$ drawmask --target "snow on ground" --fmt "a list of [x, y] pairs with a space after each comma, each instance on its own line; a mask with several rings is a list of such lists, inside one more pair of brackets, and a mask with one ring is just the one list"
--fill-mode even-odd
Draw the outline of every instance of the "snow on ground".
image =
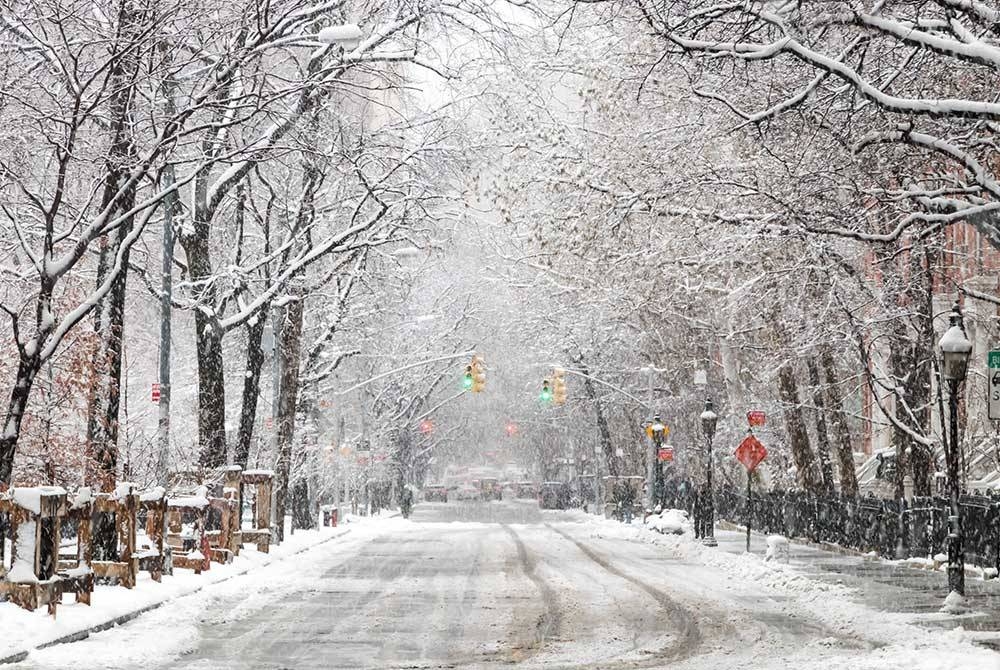
[[[813, 579], [800, 572], [795, 566], [777, 562], [767, 562], [763, 556], [755, 554], [735, 554], [704, 546], [689, 534], [677, 535], [655, 533], [643, 528], [639, 519], [631, 525], [579, 514], [575, 519], [591, 526], [589, 537], [656, 545], [675, 558], [711, 568], [717, 576], [717, 587], [721, 592], [738, 591], [749, 585], [783, 601], [782, 609], [793, 616], [813, 619], [822, 622], [831, 630], [873, 643], [874, 649], [844, 657], [823, 657], [824, 670], [885, 670], [893, 668], [912, 670], [1000, 670], [1000, 654], [974, 645], [975, 634], [959, 628], [950, 631], [929, 629], [915, 624], [919, 617], [913, 615], [878, 611], [852, 601], [850, 588]], [[769, 667], [763, 658], [756, 667]]]
[[[287, 532], [282, 545], [272, 547], [269, 554], [259, 553], [248, 544], [229, 566], [213, 563], [210, 570], [199, 575], [187, 570], [177, 569], [160, 583], [153, 582], [147, 573], [141, 573], [135, 588], [131, 590], [116, 586], [96, 586], [91, 607], [73, 602], [69, 595], [54, 620], [46, 614], [44, 607], [31, 613], [10, 603], [0, 603], [0, 628], [5, 634], [0, 642], [0, 658], [31, 649], [61, 637], [99, 625], [124, 615], [168, 601], [173, 602], [146, 613], [128, 625], [93, 634], [84, 641], [33, 650], [25, 663], [13, 667], [50, 668], [88, 667], [108, 669], [142, 667], [152, 660], [167, 659], [184, 652], [197, 642], [198, 623], [217, 616], [220, 604], [232, 601], [221, 616], [238, 617], [266, 606], [271, 600], [307, 587], [315, 576], [316, 561], [342, 551], [348, 551], [398, 522], [391, 518], [356, 518], [349, 516], [339, 527]], [[337, 551], [319, 551], [310, 549], [331, 542], [338, 544]]]

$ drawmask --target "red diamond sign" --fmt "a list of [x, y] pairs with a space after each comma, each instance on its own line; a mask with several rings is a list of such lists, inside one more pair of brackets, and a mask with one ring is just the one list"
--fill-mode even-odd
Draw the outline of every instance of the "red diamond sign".
[[764, 459], [767, 455], [767, 451], [763, 444], [753, 435], [749, 435], [740, 444], [735, 453], [736, 458], [747, 468], [748, 472], [752, 472]]

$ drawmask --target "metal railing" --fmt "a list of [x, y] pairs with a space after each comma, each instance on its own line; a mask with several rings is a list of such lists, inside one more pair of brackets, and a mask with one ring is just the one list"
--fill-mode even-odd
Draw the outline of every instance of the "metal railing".
[[[910, 500], [893, 501], [869, 495], [861, 497], [817, 496], [798, 491], [781, 491], [753, 492], [749, 508], [746, 493], [725, 485], [715, 490], [716, 517], [744, 526], [749, 518], [754, 531], [837, 545], [863, 552], [874, 552], [886, 558], [930, 557], [947, 553], [946, 537], [950, 503], [941, 497], [916, 497]], [[991, 491], [990, 495], [966, 494], [961, 499], [966, 563], [1000, 569], [1000, 495]], [[667, 506], [688, 510], [697, 527], [705, 506], [698, 504], [697, 490], [689, 481], [679, 485], [668, 486], [665, 496]]]

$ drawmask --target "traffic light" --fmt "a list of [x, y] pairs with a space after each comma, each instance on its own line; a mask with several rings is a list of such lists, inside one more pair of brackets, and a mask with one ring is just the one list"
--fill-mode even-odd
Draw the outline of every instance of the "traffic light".
[[477, 393], [482, 392], [486, 382], [485, 363], [483, 359], [478, 356], [474, 356], [472, 364], [473, 374], [473, 384], [471, 388], [472, 391]]
[[542, 402], [548, 403], [551, 402], [553, 398], [553, 394], [550, 383], [550, 379], [543, 379], [542, 389], [539, 398]]
[[563, 370], [557, 368], [554, 370], [553, 379], [553, 400], [556, 405], [563, 405], [566, 401], [566, 388]]
[[466, 365], [465, 372], [462, 383], [463, 389], [467, 391], [473, 389], [474, 383], [474, 371], [472, 365]]

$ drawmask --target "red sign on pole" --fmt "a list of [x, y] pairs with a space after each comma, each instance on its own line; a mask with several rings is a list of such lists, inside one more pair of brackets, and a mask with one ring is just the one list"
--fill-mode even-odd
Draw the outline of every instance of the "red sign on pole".
[[674, 457], [674, 451], [672, 447], [661, 447], [658, 451], [658, 455], [659, 461], [664, 462], [672, 462]]
[[766, 414], [762, 411], [748, 411], [747, 416], [748, 422], [751, 427], [763, 426], [766, 422]]
[[160, 383], [154, 382], [152, 385], [151, 398], [152, 402], [156, 403], [160, 403], [161, 393], [161, 388]]
[[751, 473], [764, 459], [767, 455], [767, 451], [763, 444], [753, 435], [749, 435], [740, 444], [734, 453], [736, 457], [746, 468]]

